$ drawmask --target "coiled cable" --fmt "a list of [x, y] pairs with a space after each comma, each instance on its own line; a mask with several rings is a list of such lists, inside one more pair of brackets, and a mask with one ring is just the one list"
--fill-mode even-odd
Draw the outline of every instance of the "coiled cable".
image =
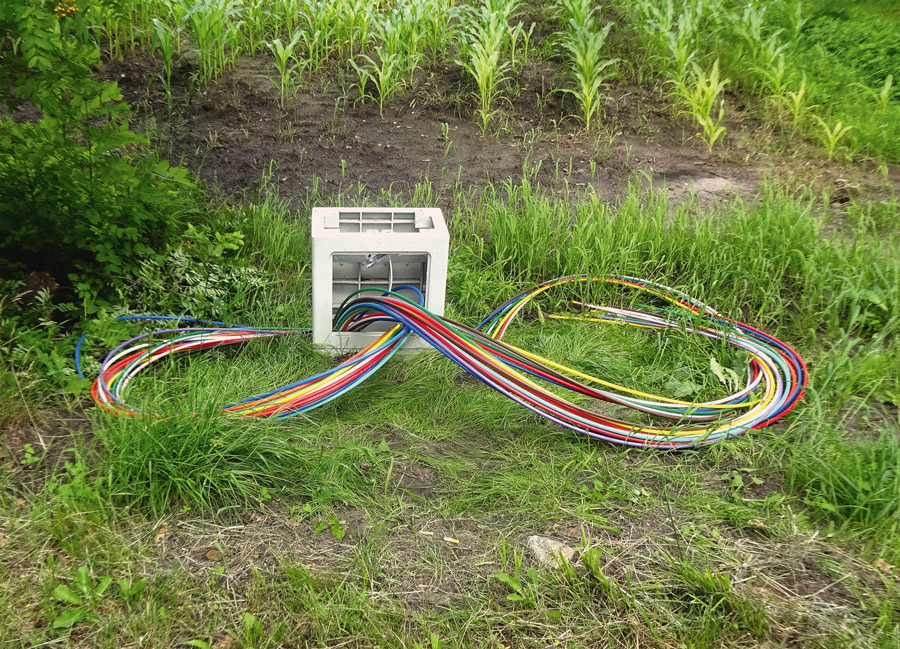
[[[802, 357], [787, 344], [751, 326], [723, 316], [704, 303], [663, 285], [633, 277], [576, 275], [545, 282], [508, 300], [473, 328], [426, 311], [422, 294], [411, 286], [396, 286], [393, 291], [367, 287], [351, 294], [339, 308], [333, 324], [336, 331], [359, 331], [376, 322], [389, 322], [392, 326], [364, 349], [327, 371], [219, 408], [229, 417], [290, 417], [319, 407], [355, 388], [388, 361], [414, 333], [475, 378], [529, 410], [568, 429], [605, 441], [629, 446], [685, 449], [718, 442], [774, 423], [793, 409], [808, 385], [808, 371]], [[590, 281], [617, 284], [639, 290], [666, 303], [666, 307], [648, 306], [640, 310], [581, 304], [587, 314], [550, 317], [682, 332], [726, 343], [747, 353], [749, 360], [745, 386], [728, 396], [717, 400], [696, 402], [656, 395], [623, 386], [587, 374], [501, 341], [511, 323], [531, 301], [550, 289], [569, 283]], [[175, 327], [141, 334], [119, 344], [103, 360], [90, 394], [97, 404], [112, 412], [127, 415], [174, 416], [160, 413], [147, 413], [125, 402], [128, 385], [141, 372], [164, 358], [184, 353], [294, 335], [309, 335], [309, 329], [249, 327], [195, 319], [164, 316], [128, 316], [119, 319], [188, 322], [205, 326]], [[544, 384], [651, 415], [662, 423], [637, 423], [603, 415], [559, 395]], [[76, 347], [76, 365], [80, 374], [83, 336]], [[402, 290], [416, 291], [418, 303], [402, 295]]]

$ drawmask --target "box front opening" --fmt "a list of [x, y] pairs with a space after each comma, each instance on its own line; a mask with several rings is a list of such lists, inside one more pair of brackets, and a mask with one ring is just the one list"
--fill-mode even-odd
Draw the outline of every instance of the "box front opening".
[[[353, 293], [363, 288], [377, 288], [385, 290], [394, 290], [415, 301], [419, 300], [414, 290], [398, 287], [411, 286], [425, 294], [429, 259], [428, 253], [337, 253], [332, 256], [332, 314], [335, 315], [342, 302]], [[390, 322], [372, 324], [365, 329], [366, 332], [383, 332], [392, 327]]]

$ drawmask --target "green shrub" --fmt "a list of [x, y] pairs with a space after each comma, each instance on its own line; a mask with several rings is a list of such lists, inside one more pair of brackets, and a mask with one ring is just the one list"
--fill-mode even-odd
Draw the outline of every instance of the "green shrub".
[[[51, 115], [36, 124], [6, 124], [6, 133], [0, 140], [0, 255], [29, 269], [51, 272], [58, 280], [77, 273], [80, 292], [90, 294], [103, 287], [121, 284], [124, 276], [138, 269], [141, 261], [156, 258], [181, 232], [187, 214], [178, 187], [190, 187], [184, 169], [170, 167], [150, 156], [137, 155], [126, 150], [127, 145], [143, 144], [143, 138], [129, 132], [119, 116], [125, 111], [123, 105], [103, 106], [102, 98], [117, 99], [118, 92], [113, 85], [91, 101], [70, 136], [67, 131], [68, 124]], [[99, 107], [110, 119], [104, 127], [93, 126]], [[91, 136], [89, 145], [81, 143], [82, 135]], [[87, 133], [77, 133], [80, 125]]]
[[138, 270], [142, 261], [160, 258], [169, 243], [181, 235], [194, 203], [190, 195], [193, 186], [184, 169], [173, 167], [145, 152], [147, 138], [130, 130], [127, 120], [130, 110], [116, 85], [94, 81], [91, 71], [100, 58], [96, 46], [83, 37], [83, 19], [57, 19], [43, 3], [27, 1], [5, 6], [0, 12], [0, 42], [9, 39], [18, 45], [4, 57], [2, 77], [8, 79], [18, 95], [41, 111], [40, 121], [18, 123], [9, 118], [0, 123], [0, 255], [5, 261], [5, 273], [16, 267], [51, 272], [60, 284], [70, 279], [80, 298], [96, 297], [124, 284], [124, 277]]

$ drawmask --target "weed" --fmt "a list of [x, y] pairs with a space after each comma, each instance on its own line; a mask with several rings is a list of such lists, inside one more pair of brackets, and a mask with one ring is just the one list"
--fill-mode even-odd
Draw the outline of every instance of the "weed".
[[672, 559], [672, 565], [688, 587], [689, 597], [700, 610], [698, 614], [701, 619], [698, 626], [705, 626], [708, 622], [715, 627], [719, 625], [723, 613], [732, 618], [736, 628], [757, 638], [763, 637], [770, 626], [762, 607], [741, 597], [734, 590], [729, 574], [715, 571], [709, 568], [699, 569], [688, 562], [679, 562]]
[[326, 520], [317, 522], [313, 528], [315, 532], [321, 532], [327, 529], [329, 530], [334, 538], [339, 541], [343, 539], [346, 533], [341, 523], [337, 517], [332, 515], [326, 518]]
[[[69, 606], [54, 619], [51, 626], [55, 629], [67, 629], [82, 621], [89, 622], [96, 620], [102, 600], [109, 596], [109, 589], [113, 584], [113, 578], [106, 574], [94, 581], [87, 566], [80, 566], [75, 572], [73, 583], [74, 588], [64, 584], [57, 585], [52, 592], [52, 598]], [[132, 606], [148, 584], [146, 579], [141, 579], [133, 583], [124, 577], [118, 581], [118, 597]]]
[[506, 597], [507, 600], [521, 604], [524, 608], [534, 608], [536, 604], [536, 598], [534, 588], [538, 582], [538, 576], [536, 568], [531, 567], [523, 574], [523, 580], [505, 573], [494, 573], [489, 576], [506, 585], [511, 592]]

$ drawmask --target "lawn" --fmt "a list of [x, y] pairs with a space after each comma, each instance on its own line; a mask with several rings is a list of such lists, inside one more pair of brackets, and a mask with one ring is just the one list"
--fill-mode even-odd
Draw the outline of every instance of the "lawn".
[[[0, 8], [0, 71], [6, 108], [0, 120], [0, 645], [14, 647], [710, 647], [900, 647], [900, 279], [897, 14], [884, 2], [521, 1], [225, 0], [84, 3], [17, 0]], [[125, 417], [96, 406], [89, 392], [105, 355], [123, 341], [161, 326], [116, 317], [140, 314], [190, 316], [258, 327], [305, 328], [311, 323], [310, 210], [331, 205], [441, 207], [451, 234], [446, 316], [471, 327], [524, 290], [569, 274], [642, 278], [668, 286], [794, 346], [810, 368], [807, 392], [785, 417], [742, 435], [681, 452], [616, 446], [557, 425], [495, 391], [436, 351], [396, 355], [352, 391], [294, 418], [238, 418], [220, 408], [344, 363], [300, 334], [164, 359], [127, 385], [126, 403], [145, 414]], [[724, 343], [689, 335], [698, 322], [656, 296], [618, 284], [588, 281], [542, 294], [511, 325], [502, 341], [624, 388], [696, 403], [726, 398], [741, 385], [751, 358]], [[667, 331], [589, 320], [570, 300], [645, 310], [663, 308], [679, 325]], [[568, 392], [565, 397], [594, 414], [655, 426], [660, 418]], [[538, 559], [534, 537], [556, 541], [569, 558]], [[72, 359], [81, 336], [81, 378]]]

